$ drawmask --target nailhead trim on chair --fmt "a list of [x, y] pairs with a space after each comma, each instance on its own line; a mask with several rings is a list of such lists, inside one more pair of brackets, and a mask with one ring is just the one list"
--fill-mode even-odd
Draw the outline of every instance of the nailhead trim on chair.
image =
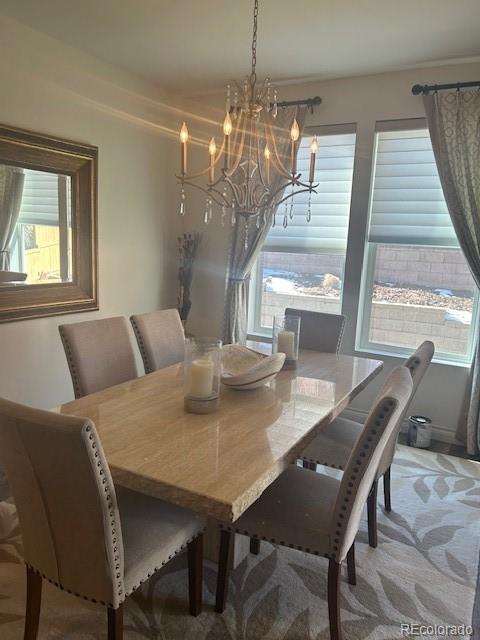
[[[125, 599], [131, 595], [144, 583], [172, 559], [181, 552], [193, 541], [201, 534], [205, 533], [206, 529], [205, 527], [193, 536], [183, 545], [172, 554], [164, 561], [152, 571], [147, 574], [145, 578], [140, 580], [138, 585], [135, 585], [132, 589], [125, 593], [123, 598], [121, 599], [120, 604], [125, 601]], [[78, 593], [66, 588], [61, 584], [42, 573], [34, 567], [27, 563], [25, 565], [46, 580], [63, 591], [80, 598], [93, 603], [114, 608], [113, 603], [98, 600], [86, 595]]]
[[[115, 521], [115, 513], [113, 509], [113, 504], [111, 496], [109, 492], [109, 487], [105, 485], [104, 491], [107, 495], [105, 496], [108, 512], [110, 519], [110, 531], [114, 556], [114, 559], [117, 582], [117, 594], [123, 601], [125, 598], [123, 584], [123, 577], [119, 571], [120, 567], [119, 561], [120, 557], [118, 551], [116, 532], [117, 525]], [[101, 460], [99, 459], [98, 449], [92, 429], [91, 425], [87, 424], [85, 428], [91, 447], [94, 451], [94, 457], [97, 458], [96, 469], [103, 485], [107, 484], [107, 480]]]
[[340, 465], [335, 465], [328, 461], [324, 461], [316, 460], [312, 458], [302, 457], [303, 458], [299, 458], [299, 460], [328, 467], [333, 469], [337, 469], [343, 471], [344, 467]]
[[231, 532], [236, 533], [250, 537], [259, 540], [267, 541], [273, 544], [279, 545], [309, 553], [313, 555], [321, 556], [326, 558], [330, 558], [330, 555], [327, 553], [322, 553], [317, 550], [315, 550], [290, 543], [291, 542], [279, 541], [278, 539], [265, 537], [266, 536], [258, 536], [257, 534], [251, 533], [245, 530], [241, 530], [237, 528], [235, 528], [223, 523], [219, 523], [220, 529], [226, 530]]
[[137, 341], [138, 345], [142, 358], [146, 374], [151, 373], [155, 370], [152, 363], [150, 363], [146, 348], [140, 331], [135, 319], [131, 316], [131, 321], [132, 325]]
[[417, 358], [419, 357], [413, 357], [409, 358], [405, 364], [409, 370], [412, 375], [421, 363], [421, 361]]
[[72, 351], [71, 346], [66, 335], [65, 334], [63, 328], [59, 325], [59, 331], [62, 342], [65, 350], [67, 361], [72, 378], [72, 382], [74, 390], [75, 398], [79, 398], [83, 396], [82, 395], [79, 379], [78, 373], [76, 369]]
[[[366, 450], [369, 449], [378, 429], [387, 418], [392, 411], [395, 405], [394, 401], [390, 399], [377, 410], [378, 412], [373, 423], [373, 427], [369, 429], [368, 433], [362, 432], [361, 439], [365, 439], [363, 446], [363, 451], [360, 451], [352, 469], [352, 472], [347, 480], [344, 475], [341, 482], [340, 491], [345, 486], [347, 486], [346, 494], [343, 500], [343, 504], [340, 508], [340, 513], [337, 513], [338, 517], [336, 524], [336, 528], [334, 542], [331, 549], [331, 556], [335, 561], [337, 559], [340, 541], [341, 537], [345, 530], [346, 526], [346, 521], [344, 512], [347, 511], [347, 505], [350, 501], [350, 496], [359, 472], [364, 464], [366, 456]], [[338, 511], [337, 505], [335, 510]]]
[[27, 563], [25, 563], [28, 568], [32, 570], [50, 583], [62, 590], [70, 594], [88, 601], [110, 607], [110, 608], [114, 608], [112, 603], [105, 602], [100, 600], [97, 600], [88, 596], [74, 592], [73, 591], [62, 586], [61, 584], [42, 573], [34, 567]]
[[126, 592], [125, 596], [128, 597], [153, 575], [161, 569], [167, 563], [181, 552], [193, 541], [200, 535], [207, 531], [205, 526], [189, 539], [179, 548], [171, 554], [158, 566], [154, 568], [153, 572], [148, 572], [145, 577], [139, 581], [139, 584], [134, 586], [130, 591]]

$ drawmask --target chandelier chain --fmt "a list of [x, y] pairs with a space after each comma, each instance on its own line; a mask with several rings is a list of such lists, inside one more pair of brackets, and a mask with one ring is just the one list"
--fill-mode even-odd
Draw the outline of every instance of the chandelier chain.
[[259, 0], [255, 0], [254, 3], [253, 38], [252, 41], [252, 69], [251, 73], [250, 82], [252, 86], [256, 83], [256, 58], [257, 36], [258, 18], [259, 4]]

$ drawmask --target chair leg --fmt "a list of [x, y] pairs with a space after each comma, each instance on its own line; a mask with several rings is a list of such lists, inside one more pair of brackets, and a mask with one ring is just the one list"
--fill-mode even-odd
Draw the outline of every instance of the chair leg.
[[258, 555], [260, 551], [260, 547], [261, 541], [257, 538], [250, 537], [250, 553], [256, 555]]
[[203, 557], [203, 534], [200, 534], [196, 539], [189, 543], [188, 548], [188, 563], [189, 585], [189, 611], [192, 616], [196, 616], [200, 614], [202, 610], [202, 591]]
[[107, 609], [108, 627], [108, 640], [123, 640], [123, 603], [116, 609], [108, 607]]
[[356, 578], [355, 555], [355, 540], [351, 546], [347, 554], [347, 563], [348, 581], [350, 585], [356, 585]]
[[230, 557], [232, 549], [232, 532], [225, 530], [221, 530], [220, 546], [218, 568], [216, 596], [215, 611], [218, 613], [223, 613], [225, 607], [227, 595], [230, 564]]
[[24, 635], [24, 640], [36, 640], [38, 632], [41, 603], [42, 587], [42, 577], [27, 565], [26, 570], [26, 609]]
[[330, 640], [342, 640], [342, 635], [340, 615], [340, 571], [341, 565], [331, 559], [329, 560], [328, 577], [328, 606], [329, 614], [330, 636]]
[[375, 480], [370, 491], [367, 501], [368, 525], [368, 532], [369, 544], [372, 548], [376, 548], [378, 543], [377, 534], [377, 500], [378, 480]]
[[384, 494], [385, 510], [390, 513], [392, 509], [391, 506], [391, 467], [389, 467], [385, 473], [383, 477], [384, 490]]

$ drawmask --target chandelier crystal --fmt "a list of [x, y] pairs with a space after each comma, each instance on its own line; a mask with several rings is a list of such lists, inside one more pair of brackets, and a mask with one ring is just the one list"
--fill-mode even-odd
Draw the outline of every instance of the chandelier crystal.
[[[181, 186], [180, 214], [185, 216], [185, 185], [198, 189], [206, 195], [204, 222], [208, 224], [212, 218], [214, 203], [221, 208], [221, 223], [225, 223], [227, 212], [231, 212], [231, 220], [234, 225], [238, 215], [244, 217], [246, 226], [252, 217], [257, 217], [257, 227], [264, 224], [270, 212], [274, 213], [282, 202], [290, 201], [290, 216], [285, 209], [282, 226], [288, 226], [288, 218], [293, 218], [293, 200], [296, 194], [309, 192], [309, 200], [306, 218], [310, 222], [310, 200], [318, 185], [314, 181], [317, 141], [315, 136], [311, 142], [310, 164], [308, 180], [297, 172], [297, 158], [300, 130], [296, 117], [292, 120], [288, 134], [280, 129], [277, 118], [279, 106], [277, 91], [268, 77], [261, 85], [257, 85], [256, 62], [258, 10], [259, 0], [254, 0], [254, 10], [251, 72], [240, 85], [235, 80], [232, 100], [231, 85], [227, 85], [226, 100], [226, 110], [223, 126], [222, 146], [218, 147], [215, 137], [211, 138], [208, 146], [209, 166], [195, 175], [187, 172], [187, 151], [189, 136], [187, 125], [183, 123], [180, 132], [181, 156], [181, 172], [177, 177]], [[319, 97], [303, 102], [312, 106], [320, 102]], [[271, 223], [275, 224], [274, 214]]]

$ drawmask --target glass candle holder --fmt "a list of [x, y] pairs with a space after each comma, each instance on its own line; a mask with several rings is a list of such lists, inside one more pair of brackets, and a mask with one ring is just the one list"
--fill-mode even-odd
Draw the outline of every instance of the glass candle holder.
[[186, 411], [191, 413], [204, 414], [211, 413], [218, 410], [221, 368], [221, 352], [222, 342], [213, 338], [187, 338], [185, 344], [184, 379], [184, 404]]
[[272, 353], [285, 353], [285, 362], [282, 369], [296, 369], [298, 361], [300, 326], [301, 317], [290, 315], [283, 315], [281, 316], [274, 316], [273, 325], [273, 344]]

